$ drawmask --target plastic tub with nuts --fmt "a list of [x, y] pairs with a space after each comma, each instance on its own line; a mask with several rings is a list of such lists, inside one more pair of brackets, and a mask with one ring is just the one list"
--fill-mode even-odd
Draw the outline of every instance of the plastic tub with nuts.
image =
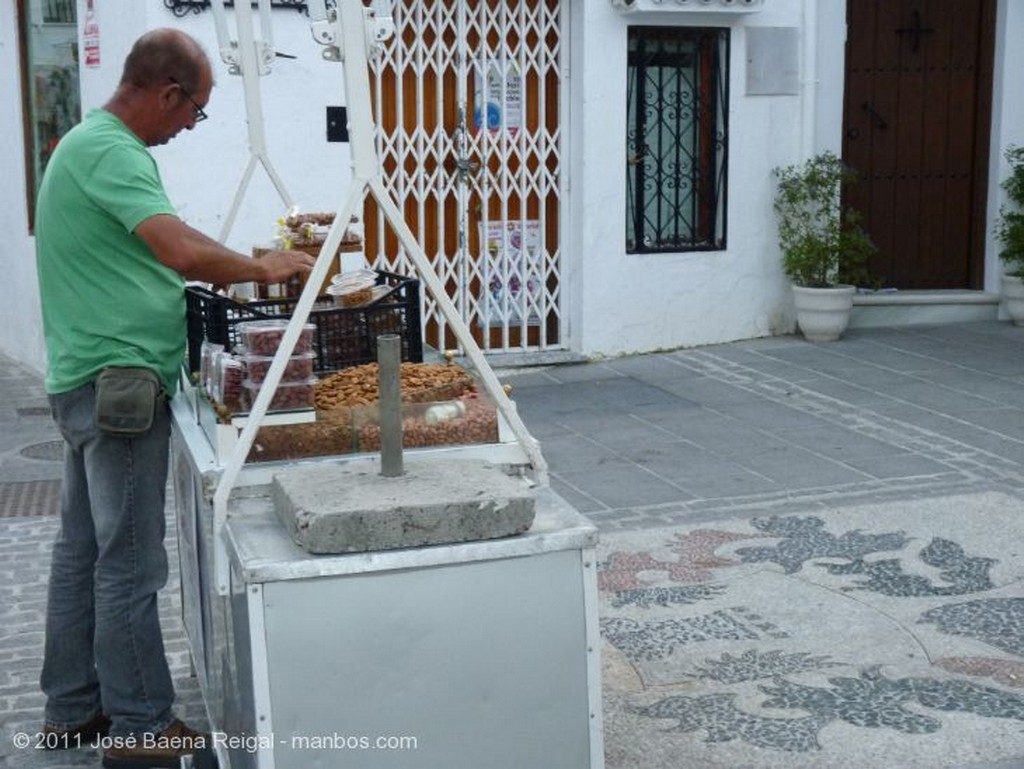
[[[375, 299], [375, 288], [377, 284], [377, 274], [371, 270], [359, 270], [353, 272], [336, 275], [327, 289], [327, 293], [333, 297], [336, 304], [345, 307], [357, 307], [367, 305]], [[385, 291], [376, 293], [378, 298], [387, 293], [386, 287], [382, 287]]]

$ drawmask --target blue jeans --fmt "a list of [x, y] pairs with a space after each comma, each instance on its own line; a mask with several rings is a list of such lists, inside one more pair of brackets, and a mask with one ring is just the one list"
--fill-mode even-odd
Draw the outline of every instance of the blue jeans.
[[144, 732], [160, 733], [171, 723], [174, 690], [165, 655], [157, 605], [157, 591], [165, 585], [169, 570], [163, 541], [165, 534], [165, 493], [168, 470], [170, 424], [167, 404], [162, 402], [151, 431], [138, 438], [113, 437], [98, 430], [93, 419], [95, 389], [92, 383], [71, 391], [50, 396], [51, 411], [65, 442], [65, 465], [62, 491], [60, 528], [54, 544], [49, 585], [44, 660], [40, 683], [46, 698], [45, 719], [50, 725], [67, 728], [88, 720], [102, 710], [112, 718], [112, 737]]

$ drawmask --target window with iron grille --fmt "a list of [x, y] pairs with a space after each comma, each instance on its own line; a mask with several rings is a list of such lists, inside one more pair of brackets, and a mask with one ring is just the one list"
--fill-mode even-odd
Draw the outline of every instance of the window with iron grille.
[[720, 250], [726, 246], [726, 195], [729, 29], [633, 26], [629, 29], [627, 112], [627, 253], [644, 253]]

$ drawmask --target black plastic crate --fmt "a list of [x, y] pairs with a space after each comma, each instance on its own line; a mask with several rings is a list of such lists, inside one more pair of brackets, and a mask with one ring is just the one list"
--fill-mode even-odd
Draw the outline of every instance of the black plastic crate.
[[[377, 336], [391, 334], [400, 335], [403, 361], [423, 362], [419, 280], [377, 270], [377, 284], [390, 287], [389, 293], [371, 305], [353, 308], [334, 306], [332, 297], [319, 297], [307, 320], [316, 325], [313, 342], [315, 354], [314, 371], [322, 374], [377, 360]], [[224, 345], [228, 351], [235, 352], [239, 344], [238, 324], [250, 320], [291, 318], [298, 298], [271, 299], [237, 302], [200, 286], [187, 286], [186, 294], [189, 369], [194, 372], [200, 369], [201, 347], [204, 340]]]

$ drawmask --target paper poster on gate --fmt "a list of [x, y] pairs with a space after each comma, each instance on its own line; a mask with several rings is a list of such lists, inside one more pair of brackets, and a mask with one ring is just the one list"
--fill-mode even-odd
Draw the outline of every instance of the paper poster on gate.
[[[485, 125], [488, 131], [495, 134], [503, 128], [514, 136], [522, 126], [522, 85], [519, 69], [515, 62], [506, 62], [504, 78], [502, 74], [502, 62], [492, 61], [485, 65], [481, 60], [476, 68], [474, 95], [474, 127], [477, 132]], [[487, 78], [480, 77], [486, 65]]]
[[539, 325], [541, 320], [537, 309], [541, 304], [544, 289], [540, 223], [535, 220], [527, 220], [524, 229], [522, 221], [481, 224], [481, 238], [486, 247], [485, 263], [482, 272], [487, 292], [481, 302], [484, 320], [488, 326], [501, 326], [507, 319], [508, 325], [517, 325], [525, 320], [528, 325]]

